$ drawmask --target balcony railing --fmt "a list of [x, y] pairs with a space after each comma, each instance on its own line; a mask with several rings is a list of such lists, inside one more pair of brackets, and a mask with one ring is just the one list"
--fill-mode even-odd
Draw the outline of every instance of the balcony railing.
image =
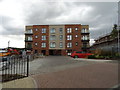
[[30, 39], [25, 39], [25, 42], [32, 42], [34, 40]]
[[32, 47], [26, 47], [27, 50], [32, 50]]
[[81, 34], [89, 34], [89, 31], [85, 32], [81, 31]]
[[34, 33], [32, 32], [34, 31], [25, 31], [25, 34], [29, 34], [29, 35]]
[[80, 40], [83, 42], [89, 42], [90, 40], [89, 39], [83, 40], [85, 39]]

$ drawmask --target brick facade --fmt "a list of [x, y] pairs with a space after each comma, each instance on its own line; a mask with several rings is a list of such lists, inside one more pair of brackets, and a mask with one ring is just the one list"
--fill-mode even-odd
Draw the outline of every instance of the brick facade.
[[[83, 45], [83, 41], [85, 41], [81, 39], [83, 35], [87, 35], [88, 38], [89, 36], [88, 32], [87, 34], [81, 34], [82, 27], [83, 28], [87, 28], [85, 29], [89, 30], [89, 26], [88, 25], [84, 25], [84, 26], [80, 24], [69, 24], [65, 25], [38, 25], [26, 26], [26, 31], [30, 29], [32, 30], [32, 34], [29, 34], [31, 35], [25, 33], [25, 38], [27, 38], [29, 36], [30, 39], [32, 36], [32, 41], [28, 40], [29, 41], [25, 41], [25, 48], [28, 49], [28, 45], [27, 45], [28, 43], [32, 44], [32, 49], [30, 49], [34, 52], [32, 53], [43, 53], [45, 55], [68, 55], [68, 53], [70, 53], [74, 51], [82, 50]], [[56, 46], [52, 48], [51, 49], [50, 43], [53, 42], [54, 42]], [[52, 34], [50, 31], [53, 27], [55, 29], [55, 33]], [[51, 40], [51, 35], [56, 35], [55, 40]], [[42, 30], [43, 28], [47, 30], [46, 31], [45, 33], [42, 33]], [[64, 33], [60, 33], [60, 28], [62, 28], [63, 32]], [[60, 35], [64, 36], [63, 37], [62, 41], [61, 39], [60, 41]], [[42, 47], [43, 43], [45, 44], [45, 47]], [[88, 44], [89, 46], [89, 42], [88, 40], [86, 45]], [[62, 43], [62, 47], [60, 47], [60, 43]], [[43, 39], [42, 37], [46, 38], [44, 39], [46, 40], [41, 40]]]

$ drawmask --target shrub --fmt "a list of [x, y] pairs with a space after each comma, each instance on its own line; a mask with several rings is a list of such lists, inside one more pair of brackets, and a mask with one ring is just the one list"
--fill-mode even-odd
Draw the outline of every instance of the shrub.
[[95, 59], [96, 58], [95, 55], [90, 55], [89, 54], [88, 59]]

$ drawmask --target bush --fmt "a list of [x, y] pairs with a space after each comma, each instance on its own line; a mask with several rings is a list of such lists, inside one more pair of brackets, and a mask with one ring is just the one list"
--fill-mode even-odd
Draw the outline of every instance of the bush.
[[90, 55], [89, 54], [88, 59], [95, 59], [96, 58], [95, 55]]
[[120, 54], [118, 53], [116, 53], [115, 56], [116, 58], [120, 58]]

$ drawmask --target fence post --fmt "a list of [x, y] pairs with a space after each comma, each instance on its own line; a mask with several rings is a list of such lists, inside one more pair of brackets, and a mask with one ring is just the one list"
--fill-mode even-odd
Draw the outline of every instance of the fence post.
[[29, 56], [27, 56], [27, 78], [29, 75]]

